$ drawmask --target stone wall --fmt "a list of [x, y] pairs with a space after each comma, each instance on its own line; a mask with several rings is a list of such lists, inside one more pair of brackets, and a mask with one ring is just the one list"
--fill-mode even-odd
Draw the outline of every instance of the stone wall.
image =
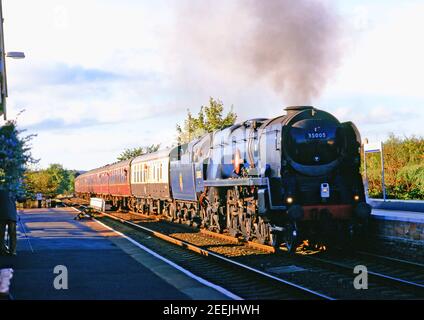
[[386, 255], [395, 258], [404, 259], [420, 263], [424, 263], [424, 222], [414, 221], [406, 221], [383, 219], [373, 219], [371, 223], [371, 238], [369, 242], [369, 249], [378, 254]]

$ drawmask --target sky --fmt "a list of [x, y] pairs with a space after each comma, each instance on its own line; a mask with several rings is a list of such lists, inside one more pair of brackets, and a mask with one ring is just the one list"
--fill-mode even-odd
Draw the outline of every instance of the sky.
[[[202, 26], [183, 31], [188, 33], [211, 28], [209, 19], [195, 19], [194, 0], [138, 0], [3, 0], [6, 51], [25, 51], [25, 60], [7, 60], [8, 90], [8, 118], [13, 119], [18, 116], [18, 125], [29, 134], [37, 134], [32, 143], [34, 157], [40, 159], [38, 167], [42, 168], [57, 162], [69, 169], [87, 170], [113, 162], [124, 149], [160, 143], [162, 147], [172, 146], [176, 138], [175, 124], [183, 122], [188, 108], [195, 113], [208, 102], [210, 96], [220, 99], [228, 109], [232, 105], [240, 121], [251, 118], [280, 116], [289, 103], [283, 95], [265, 81], [245, 76], [233, 61], [227, 60], [224, 67], [216, 65], [221, 59], [209, 59], [207, 55], [197, 53], [182, 34], [179, 25], [182, 16]], [[320, 91], [309, 103], [334, 114], [342, 121], [354, 121], [363, 136], [374, 142], [384, 139], [391, 133], [401, 136], [424, 135], [424, 80], [423, 1], [365, 0], [329, 0], [325, 2], [342, 20], [341, 53]], [[235, 2], [218, 0], [219, 10], [210, 9], [215, 23], [243, 31], [237, 23], [238, 16], [222, 15]], [[197, 46], [225, 55], [226, 47], [213, 46], [220, 40], [204, 36], [204, 43]]]

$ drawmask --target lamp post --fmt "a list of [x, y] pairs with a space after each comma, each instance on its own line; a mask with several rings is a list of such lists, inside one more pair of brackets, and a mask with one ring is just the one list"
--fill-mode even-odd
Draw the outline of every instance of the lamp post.
[[6, 97], [8, 96], [7, 87], [6, 63], [6, 57], [17, 59], [21, 59], [25, 58], [25, 54], [22, 52], [10, 52], [6, 53], [4, 43], [4, 22], [2, 6], [2, 0], [0, 0], [0, 117], [3, 113], [4, 120], [7, 120], [6, 105]]

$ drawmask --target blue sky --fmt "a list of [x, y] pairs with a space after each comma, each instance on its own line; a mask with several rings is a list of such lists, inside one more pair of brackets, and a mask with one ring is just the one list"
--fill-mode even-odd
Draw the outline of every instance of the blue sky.
[[[9, 93], [8, 104], [9, 118], [14, 118], [22, 109], [26, 111], [18, 119], [20, 127], [38, 135], [33, 141], [33, 155], [41, 160], [39, 166], [44, 167], [51, 163], [61, 163], [68, 168], [85, 170], [113, 162], [124, 148], [157, 143], [168, 146], [175, 141], [175, 124], [183, 121], [188, 107], [195, 113], [212, 96], [220, 99], [228, 106], [233, 105], [241, 121], [253, 117], [271, 117], [280, 115], [287, 101], [270, 86], [262, 81], [252, 81], [252, 77], [244, 77], [234, 65], [226, 63], [225, 68], [219, 68], [193, 53], [178, 35], [175, 25], [182, 6], [186, 11], [194, 1], [162, 0], [158, 1], [66, 0], [3, 0], [7, 51], [25, 51], [26, 60], [7, 60]], [[343, 45], [341, 58], [320, 94], [311, 104], [336, 114], [343, 121], [355, 121], [363, 136], [374, 142], [383, 139], [391, 132], [400, 135], [424, 135], [424, 43], [422, 39], [424, 3], [420, 1], [355, 0], [325, 1], [334, 8], [343, 22]]]

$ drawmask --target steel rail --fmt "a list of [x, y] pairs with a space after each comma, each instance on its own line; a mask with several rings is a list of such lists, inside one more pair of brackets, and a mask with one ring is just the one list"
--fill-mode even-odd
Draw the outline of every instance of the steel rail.
[[[400, 285], [408, 289], [415, 289], [422, 290], [424, 289], [424, 285], [414, 282], [398, 278], [384, 274], [368, 270], [368, 274], [374, 277], [378, 281], [382, 281], [387, 282], [393, 284]], [[338, 262], [313, 256], [303, 256], [299, 259], [308, 259], [312, 261], [318, 262], [324, 265], [330, 265], [337, 268], [342, 269], [346, 271], [348, 270], [353, 272], [353, 268], [351, 265], [347, 265], [343, 263]]]
[[358, 255], [366, 256], [374, 258], [376, 258], [389, 261], [390, 262], [402, 264], [408, 267], [423, 268], [424, 271], [424, 264], [419, 263], [405, 260], [376, 254], [368, 252], [360, 251], [356, 252], [354, 252]]
[[144, 232], [155, 237], [159, 238], [163, 240], [195, 252], [204, 256], [212, 257], [219, 260], [231, 265], [239, 267], [259, 275], [273, 280], [290, 287], [298, 290], [303, 293], [307, 293], [313, 297], [326, 300], [337, 300], [334, 298], [324, 294], [304, 287], [289, 281], [280, 278], [260, 270], [238, 262], [232, 260], [219, 254], [213, 252], [188, 243], [153, 230], [149, 228], [145, 227], [124, 219], [115, 216], [104, 212], [99, 212], [103, 215], [110, 218], [131, 226]]

